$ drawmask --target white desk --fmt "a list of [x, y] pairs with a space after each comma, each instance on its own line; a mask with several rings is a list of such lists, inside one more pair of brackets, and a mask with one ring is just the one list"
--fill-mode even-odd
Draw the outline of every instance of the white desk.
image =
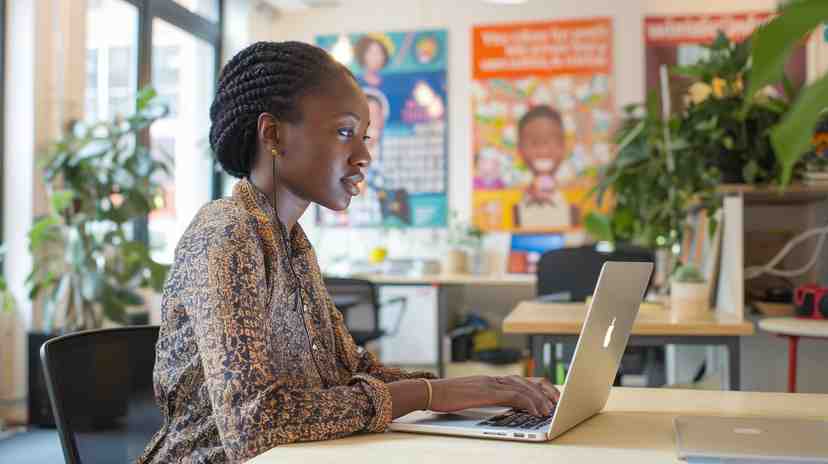
[[544, 443], [528, 443], [396, 433], [358, 435], [333, 441], [294, 444], [275, 448], [248, 462], [253, 464], [282, 463], [358, 463], [362, 464], [433, 463], [443, 462], [457, 464], [471, 461], [477, 464], [537, 463], [542, 464], [578, 463], [647, 464], [681, 463], [676, 457], [672, 421], [678, 415], [758, 416], [825, 419], [828, 415], [828, 395], [630, 388], [614, 388], [604, 412], [590, 419], [552, 442]]
[[537, 279], [535, 274], [505, 274], [495, 275], [491, 274], [483, 275], [461, 274], [439, 274], [416, 276], [377, 274], [356, 274], [351, 277], [369, 280], [375, 284], [385, 286], [428, 286], [436, 288], [437, 298], [437, 306], [436, 337], [437, 369], [440, 377], [445, 377], [444, 350], [442, 340], [448, 329], [448, 289], [454, 287], [473, 286], [534, 288]]

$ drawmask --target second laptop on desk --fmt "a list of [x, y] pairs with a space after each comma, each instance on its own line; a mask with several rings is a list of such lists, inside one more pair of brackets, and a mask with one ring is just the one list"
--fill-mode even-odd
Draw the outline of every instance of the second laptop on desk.
[[554, 439], [602, 410], [605, 404], [653, 269], [652, 263], [630, 262], [606, 262], [602, 268], [575, 351], [571, 368], [558, 404], [551, 418], [537, 420], [512, 410], [504, 415], [481, 414], [479, 410], [450, 413], [415, 412], [393, 421], [389, 428], [394, 431], [439, 434], [528, 441], [545, 441]]

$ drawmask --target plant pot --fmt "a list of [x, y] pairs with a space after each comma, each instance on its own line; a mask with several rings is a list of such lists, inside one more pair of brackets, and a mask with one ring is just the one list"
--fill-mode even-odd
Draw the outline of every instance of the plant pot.
[[447, 274], [466, 274], [468, 271], [468, 255], [463, 249], [450, 249], [446, 256], [444, 269]]
[[696, 318], [706, 315], [709, 311], [709, 285], [706, 283], [689, 283], [672, 281], [670, 287], [671, 291], [670, 296], [670, 306], [671, 316], [679, 319]]

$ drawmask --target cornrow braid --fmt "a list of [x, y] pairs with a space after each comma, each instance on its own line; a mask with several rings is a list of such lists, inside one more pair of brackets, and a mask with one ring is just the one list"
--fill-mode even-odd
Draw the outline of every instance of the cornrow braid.
[[233, 177], [249, 177], [254, 160], [256, 148], [258, 118], [261, 113], [268, 112], [281, 121], [298, 122], [302, 116], [298, 108], [299, 98], [319, 89], [325, 78], [333, 74], [348, 69], [334, 61], [322, 48], [299, 42], [263, 42], [253, 43], [235, 55], [224, 67], [218, 80], [216, 96], [210, 108], [211, 125], [209, 139], [212, 150], [224, 170]]

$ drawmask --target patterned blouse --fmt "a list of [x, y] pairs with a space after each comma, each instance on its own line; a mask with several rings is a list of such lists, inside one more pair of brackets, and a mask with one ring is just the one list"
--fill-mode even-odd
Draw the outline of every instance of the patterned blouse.
[[236, 184], [232, 197], [213, 201], [199, 211], [177, 246], [174, 263], [163, 292], [162, 319], [154, 374], [155, 396], [165, 422], [148, 445], [139, 463], [200, 462], [241, 462], [275, 446], [298, 441], [328, 440], [360, 432], [382, 432], [390, 421], [392, 406], [387, 383], [409, 378], [432, 377], [429, 373], [409, 373], [380, 365], [372, 355], [356, 346], [325, 288], [314, 252], [299, 224], [295, 226], [288, 241], [274, 220], [274, 211], [265, 194], [244, 178]]

